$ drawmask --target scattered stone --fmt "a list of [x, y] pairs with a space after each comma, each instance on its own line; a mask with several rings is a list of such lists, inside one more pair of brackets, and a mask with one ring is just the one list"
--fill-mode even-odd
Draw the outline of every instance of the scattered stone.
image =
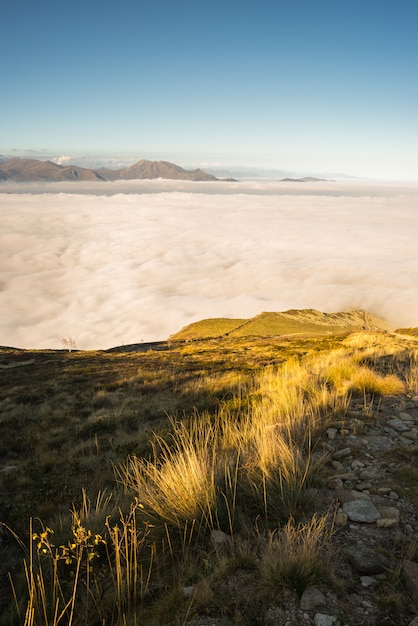
[[314, 618], [314, 622], [315, 626], [331, 626], [337, 622], [337, 617], [324, 614], [320, 613], [316, 613]]
[[410, 622], [408, 626], [418, 626], [418, 616], [416, 617]]
[[195, 590], [195, 586], [189, 586], [183, 588], [183, 595], [188, 598], [192, 596]]
[[382, 518], [385, 518], [394, 519], [398, 521], [400, 517], [400, 510], [394, 507], [384, 506], [380, 507], [379, 505], [378, 509], [381, 514]]
[[334, 489], [341, 488], [343, 485], [343, 483], [341, 479], [339, 478], [330, 478], [327, 483], [327, 487], [330, 489]]
[[333, 458], [337, 460], [349, 456], [351, 453], [351, 448], [343, 448], [345, 449], [338, 450], [338, 451], [334, 453]]
[[389, 494], [391, 491], [392, 490], [388, 487], [381, 487], [377, 489], [379, 495], [389, 495]]
[[378, 472], [375, 470], [366, 469], [360, 472], [360, 479], [366, 481], [378, 479], [380, 477]]
[[414, 421], [413, 417], [408, 413], [400, 411], [399, 414], [399, 418], [402, 420], [410, 421]]
[[351, 468], [354, 470], [358, 470], [363, 468], [365, 464], [358, 460], [354, 460], [351, 464]]
[[404, 432], [409, 430], [409, 428], [401, 419], [397, 418], [390, 420], [387, 421], [388, 425], [396, 431], [399, 432]]
[[339, 474], [332, 477], [334, 480], [347, 481], [351, 481], [356, 480], [356, 475], [353, 473], [347, 472], [349, 473]]
[[362, 500], [371, 500], [370, 496], [368, 492], [369, 491], [361, 491], [351, 490], [352, 495], [357, 499]]
[[409, 439], [413, 441], [416, 441], [418, 438], [418, 433], [416, 429], [415, 428], [403, 433], [403, 438]]
[[361, 576], [360, 579], [362, 586], [367, 588], [375, 586], [379, 583], [378, 582], [376, 579], [376, 578], [369, 576]]
[[354, 501], [344, 503], [342, 508], [344, 513], [346, 513], [350, 521], [366, 523], [374, 523], [382, 516], [372, 502], [368, 500], [352, 500]]
[[359, 546], [350, 549], [345, 552], [350, 563], [354, 566], [356, 570], [363, 574], [370, 575], [382, 573], [389, 567], [389, 561], [387, 558], [371, 549], [363, 546]]
[[337, 428], [328, 428], [326, 432], [329, 440], [335, 440], [338, 430]]
[[376, 526], [379, 528], [393, 528], [397, 526], [398, 524], [398, 520], [394, 518], [381, 518], [376, 521]]
[[394, 500], [399, 500], [399, 496], [396, 492], [392, 491], [389, 494], [389, 499]]
[[394, 443], [390, 437], [375, 435], [377, 436], [370, 436], [367, 438], [367, 442], [370, 449], [375, 450], [386, 450], [391, 449], [394, 445]]
[[304, 611], [309, 611], [319, 607], [322, 607], [326, 605], [326, 599], [320, 590], [314, 587], [307, 587], [303, 593], [300, 602], [300, 609]]
[[356, 489], [360, 491], [368, 490], [372, 488], [372, 484], [369, 482], [360, 482], [356, 484]]
[[342, 505], [349, 502], [354, 501], [355, 501], [355, 497], [349, 492], [342, 487], [337, 487], [335, 490], [337, 498]]

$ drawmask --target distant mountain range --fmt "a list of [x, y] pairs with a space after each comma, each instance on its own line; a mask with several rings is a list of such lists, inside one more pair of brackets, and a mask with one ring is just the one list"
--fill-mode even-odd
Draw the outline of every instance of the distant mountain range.
[[218, 181], [216, 177], [200, 169], [186, 170], [175, 164], [164, 161], [157, 161], [141, 160], [134, 164], [121, 169], [100, 168], [96, 169], [85, 168], [75, 165], [69, 165], [63, 166], [53, 162], [22, 158], [12, 158], [0, 162], [0, 181], [32, 182], [37, 181], [53, 182], [62, 181], [107, 181], [124, 180], [155, 179], [159, 178], [198, 181]]

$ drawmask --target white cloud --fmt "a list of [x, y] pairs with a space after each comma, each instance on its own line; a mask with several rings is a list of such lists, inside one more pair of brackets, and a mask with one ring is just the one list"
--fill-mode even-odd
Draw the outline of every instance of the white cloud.
[[102, 184], [2, 185], [0, 197], [1, 230], [0, 235], [0, 344], [32, 348], [61, 348], [61, 337], [75, 337], [78, 348], [105, 348], [126, 343], [163, 339], [189, 322], [212, 316], [248, 317], [261, 312], [310, 307], [326, 311], [363, 308], [389, 318], [395, 326], [418, 325], [418, 293], [415, 286], [418, 273], [418, 252], [416, 241], [418, 186], [408, 187], [326, 183], [307, 184], [193, 183], [181, 181], [135, 181]]

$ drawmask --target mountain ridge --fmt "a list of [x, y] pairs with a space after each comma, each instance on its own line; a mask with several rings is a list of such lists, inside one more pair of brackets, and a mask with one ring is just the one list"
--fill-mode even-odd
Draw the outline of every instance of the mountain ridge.
[[312, 309], [293, 309], [283, 312], [263, 312], [251, 318], [246, 319], [220, 318], [211, 318], [189, 324], [176, 333], [170, 336], [170, 341], [183, 340], [194, 340], [210, 338], [250, 336], [263, 336], [268, 337], [278, 335], [309, 334], [327, 334], [335, 332], [352, 332], [358, 330], [372, 330], [389, 331], [393, 330], [387, 321], [367, 312], [360, 310], [347, 311], [332, 313], [325, 313]]
[[70, 164], [65, 166], [53, 162], [49, 160], [45, 161], [15, 157], [0, 162], [0, 181], [31, 182], [43, 181], [47, 182], [68, 181], [96, 181], [135, 180], [156, 179], [160, 178], [176, 180], [209, 181], [219, 181], [216, 177], [200, 169], [186, 170], [175, 164], [165, 161], [151, 161], [143, 159], [129, 166], [119, 169], [102, 168], [92, 169]]

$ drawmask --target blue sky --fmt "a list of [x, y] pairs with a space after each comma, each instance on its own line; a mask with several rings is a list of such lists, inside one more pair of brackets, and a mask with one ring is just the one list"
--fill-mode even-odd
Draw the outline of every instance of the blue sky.
[[253, 0], [200, 2], [184, 0], [174, 2], [74, 0], [70, 3], [26, 0], [3, 6], [0, 24], [0, 51], [2, 60], [0, 110], [0, 154], [32, 153], [59, 155], [125, 155], [135, 160], [143, 157], [173, 160], [183, 165], [212, 164], [246, 165], [306, 172], [334, 172], [382, 178], [418, 179], [418, 4], [416, 0], [331, 2], [326, 0]]

